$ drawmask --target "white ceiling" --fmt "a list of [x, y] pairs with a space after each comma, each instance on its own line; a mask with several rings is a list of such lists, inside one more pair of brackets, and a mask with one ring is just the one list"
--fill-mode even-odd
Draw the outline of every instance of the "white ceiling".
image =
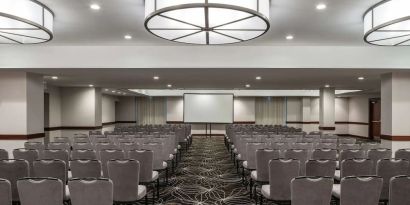
[[[270, 16], [271, 28], [267, 34], [260, 38], [240, 45], [313, 45], [317, 46], [326, 45], [345, 45], [365, 46], [363, 39], [363, 25], [362, 16], [368, 8], [381, 0], [271, 0]], [[145, 31], [144, 22], [144, 0], [40, 0], [55, 12], [55, 39], [47, 45], [180, 45], [180, 44], [165, 41], [154, 36]], [[327, 3], [328, 7], [325, 11], [316, 11], [315, 6], [319, 2]], [[97, 3], [102, 6], [100, 11], [94, 11], [89, 8], [90, 3]], [[284, 40], [287, 33], [295, 36], [295, 40], [289, 41]], [[133, 40], [124, 40], [125, 33], [133, 36]]]

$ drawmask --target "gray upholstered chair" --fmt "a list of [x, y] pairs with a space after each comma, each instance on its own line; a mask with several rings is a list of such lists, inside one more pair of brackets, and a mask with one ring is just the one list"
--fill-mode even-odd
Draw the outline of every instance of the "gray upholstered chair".
[[340, 165], [343, 160], [350, 159], [362, 159], [366, 158], [366, 152], [364, 150], [356, 149], [342, 149], [340, 152], [339, 157], [339, 161], [338, 168], [340, 168]]
[[320, 143], [324, 143], [328, 144], [329, 143], [333, 144], [337, 144], [338, 140], [337, 139], [329, 138], [321, 138], [320, 141]]
[[90, 139], [87, 137], [81, 136], [77, 136], [79, 137], [74, 137], [73, 139], [73, 143], [91, 143]]
[[367, 158], [371, 160], [372, 160], [373, 164], [373, 168], [372, 169], [373, 173], [371, 174], [376, 174], [376, 169], [378, 161], [382, 159], [390, 159], [392, 156], [392, 152], [390, 149], [386, 149], [381, 148], [377, 149], [372, 149], [367, 151]]
[[[67, 169], [65, 162], [61, 160], [56, 159], [52, 160], [44, 159], [46, 160], [38, 160], [33, 163], [34, 171], [34, 176], [37, 177], [47, 177], [56, 178], [62, 181], [64, 185], [66, 184], [68, 176]], [[66, 186], [63, 186], [64, 200], [69, 200], [70, 195]]]
[[395, 158], [398, 159], [405, 159], [409, 161], [410, 161], [410, 148], [406, 149], [400, 149], [395, 152]]
[[113, 198], [115, 203], [130, 203], [138, 201], [145, 197], [145, 203], [148, 204], [147, 197], [147, 191], [146, 186], [139, 184], [140, 165], [138, 161], [134, 160], [111, 160], [107, 162], [109, 178], [112, 180], [114, 186], [113, 193]]
[[409, 205], [410, 203], [410, 197], [409, 193], [410, 187], [410, 176], [406, 175], [408, 176], [396, 176], [391, 178], [390, 183], [390, 184], [389, 205]]
[[300, 176], [305, 176], [306, 170], [306, 163], [308, 160], [308, 150], [302, 149], [287, 149], [289, 150], [285, 150], [284, 158], [287, 159], [296, 159], [300, 161]]
[[100, 151], [109, 149], [110, 150], [115, 150], [119, 148], [114, 144], [110, 142], [99, 142], [94, 145], [95, 147], [95, 149], [97, 153], [97, 158], [100, 159], [101, 159], [100, 156]]
[[5, 205], [12, 205], [12, 195], [11, 184], [8, 180], [0, 178], [0, 204]]
[[93, 204], [100, 205], [113, 205], [113, 184], [111, 180], [107, 179], [98, 179], [88, 178], [86, 179], [73, 179], [68, 182], [68, 186], [70, 190], [71, 198], [71, 205], [89, 205]]
[[401, 175], [408, 175], [410, 166], [410, 162], [408, 160], [402, 159], [383, 159], [378, 161], [376, 174], [384, 179], [383, 180], [383, 186], [380, 198], [381, 201], [387, 201], [389, 197], [389, 187], [390, 179], [393, 177]]
[[290, 159], [286, 160], [282, 159], [275, 160], [271, 160], [269, 164], [269, 185], [263, 185], [261, 189], [260, 201], [262, 205], [263, 198], [277, 202], [287, 201], [291, 201], [291, 189], [290, 185], [292, 179], [298, 177], [300, 174], [300, 161], [298, 160]]
[[60, 149], [70, 151], [71, 145], [69, 143], [59, 142], [50, 142], [49, 144], [48, 142], [47, 148], [50, 149]]
[[100, 159], [102, 167], [103, 175], [103, 177], [108, 177], [108, 175], [107, 162], [110, 160], [120, 160], [125, 159], [125, 154], [123, 150], [111, 149], [104, 149], [106, 150], [101, 150], [99, 156], [100, 154]]
[[[159, 175], [158, 171], [154, 171], [153, 166], [153, 160], [154, 152], [151, 150], [131, 150], [128, 155], [130, 159], [137, 160], [140, 164], [140, 177], [139, 175], [140, 183], [143, 184], [148, 185], [152, 185], [153, 189], [156, 187], [157, 196], [159, 197]], [[155, 192], [153, 192], [153, 201], [155, 197]], [[156, 181], [156, 185], [155, 184]]]
[[0, 149], [0, 160], [3, 159], [9, 159], [9, 155], [7, 150], [3, 149]]
[[264, 143], [261, 143], [257, 142], [255, 143], [247, 143], [246, 146], [246, 161], [243, 162], [243, 167], [246, 169], [251, 170], [255, 170], [256, 168], [256, 150], [265, 148], [268, 146]]
[[329, 205], [331, 201], [332, 193], [333, 179], [330, 177], [295, 177], [291, 182], [291, 205]]
[[69, 162], [70, 164], [72, 178], [100, 178], [102, 174], [101, 172], [102, 168], [101, 162], [97, 160], [91, 160], [87, 159], [83, 160], [79, 159], [80, 160], [73, 160]]
[[318, 149], [337, 149], [337, 143], [325, 143], [321, 142], [321, 143], [316, 144], [315, 148]]
[[29, 175], [29, 164], [26, 160], [20, 159], [11, 159], [7, 160], [0, 160], [0, 178], [5, 179], [9, 181], [11, 185], [12, 199], [12, 201], [18, 202], [19, 198], [17, 186], [17, 180], [21, 178], [28, 177]]
[[34, 149], [38, 151], [39, 153], [39, 157], [43, 156], [42, 155], [43, 150], [45, 149], [45, 145], [41, 142], [25, 142], [24, 144], [24, 148], [27, 149]]
[[338, 143], [341, 144], [354, 144], [356, 143], [356, 139], [354, 138], [342, 138], [342, 137], [338, 139]]
[[20, 205], [59, 205], [63, 204], [63, 188], [64, 184], [61, 180], [54, 178], [25, 178], [17, 180], [17, 185], [20, 198]]
[[321, 149], [317, 149], [313, 150], [311, 159], [316, 160], [337, 160], [337, 157], [338, 153], [336, 149], [329, 149], [323, 148]]
[[338, 149], [341, 150], [360, 150], [361, 148], [360, 144], [339, 144]]
[[134, 142], [120, 142], [122, 143], [118, 143], [120, 144], [118, 145], [120, 149], [122, 149], [125, 153], [126, 157], [129, 158], [129, 154], [128, 156], [129, 151], [134, 150], [138, 150], [139, 148], [139, 144]]
[[54, 137], [52, 141], [55, 142], [60, 142], [67, 143], [71, 144], [71, 141], [69, 137]]
[[272, 149], [276, 150], [280, 150], [281, 154], [282, 153], [286, 150], [290, 148], [289, 144], [288, 143], [280, 142], [275, 142], [277, 143], [272, 143], [271, 146]]
[[154, 170], [158, 171], [160, 172], [165, 170], [166, 174], [165, 179], [166, 183], [168, 183], [168, 166], [167, 162], [164, 161], [162, 157], [163, 156], [162, 154], [164, 146], [162, 143], [158, 143], [152, 142], [152, 143], [141, 144], [141, 148], [147, 150], [152, 150], [154, 153], [153, 161], [154, 163]]
[[30, 176], [33, 176], [33, 163], [34, 161], [39, 159], [39, 151], [34, 149], [25, 149], [21, 148], [23, 149], [14, 149], [13, 151], [13, 155], [15, 159], [22, 159], [26, 160], [29, 164], [29, 168], [30, 167], [29, 171]]
[[[251, 172], [250, 185], [250, 196], [252, 199], [252, 194], [257, 192], [256, 191], [256, 186], [253, 186], [253, 182], [256, 182], [255, 185], [260, 184], [264, 184], [269, 183], [269, 161], [273, 159], [279, 159], [280, 157], [280, 150], [266, 149], [259, 149], [257, 150], [256, 151], [256, 170], [255, 170]], [[252, 188], [254, 188], [253, 192]]]
[[94, 146], [89, 142], [74, 142], [72, 145], [73, 150], [85, 150], [83, 149], [93, 150], [94, 148]]
[[336, 170], [334, 178], [339, 181], [343, 178], [349, 176], [368, 176], [373, 174], [373, 164], [372, 160], [368, 159], [347, 159], [342, 161], [340, 170]]
[[79, 149], [77, 150], [72, 150], [71, 153], [71, 160], [83, 159], [96, 160], [97, 158], [97, 156], [96, 151], [95, 151], [91, 149]]
[[69, 152], [67, 150], [63, 149], [47, 149], [45, 150], [44, 150], [42, 155], [42, 159], [56, 159], [64, 161], [68, 167], [69, 157]]
[[373, 176], [363, 176], [359, 177], [355, 176], [349, 176], [342, 179], [340, 184], [334, 184], [333, 187], [332, 194], [335, 198], [340, 200], [340, 205], [376, 205], [378, 204], [383, 184], [383, 180], [381, 177]]
[[310, 176], [327, 177], [333, 177], [335, 173], [336, 167], [337, 164], [335, 160], [330, 160], [324, 159], [326, 160], [310, 160], [307, 162], [306, 163], [306, 176]]
[[365, 150], [366, 151], [373, 149], [377, 149], [380, 148], [380, 143], [374, 142], [368, 142], [366, 143], [362, 143], [361, 145], [361, 149]]

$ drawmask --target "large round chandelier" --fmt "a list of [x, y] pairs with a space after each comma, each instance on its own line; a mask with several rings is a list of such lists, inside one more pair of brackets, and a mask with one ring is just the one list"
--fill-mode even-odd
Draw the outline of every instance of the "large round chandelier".
[[262, 35], [268, 31], [270, 26], [269, 21], [269, 0], [147, 0], [145, 3], [145, 26], [148, 31], [157, 36], [170, 41], [192, 44], [212, 45], [237, 43], [254, 39]]
[[32, 44], [43, 43], [49, 41], [53, 38], [53, 24], [54, 14], [50, 9], [43, 4], [35, 0], [0, 0], [0, 44]]
[[370, 8], [364, 15], [364, 31], [365, 35], [364, 40], [369, 43], [374, 45], [387, 46], [410, 46], [410, 0], [385, 0]]

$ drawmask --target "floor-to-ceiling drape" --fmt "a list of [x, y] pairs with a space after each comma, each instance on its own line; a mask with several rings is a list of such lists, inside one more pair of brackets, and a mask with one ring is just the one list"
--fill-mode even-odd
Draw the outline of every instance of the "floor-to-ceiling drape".
[[286, 122], [286, 98], [282, 97], [257, 97], [255, 100], [255, 116], [256, 124], [273, 125], [284, 125]]
[[138, 124], [142, 125], [147, 124], [166, 124], [166, 98], [164, 97], [138, 97], [136, 101], [137, 109], [137, 118]]

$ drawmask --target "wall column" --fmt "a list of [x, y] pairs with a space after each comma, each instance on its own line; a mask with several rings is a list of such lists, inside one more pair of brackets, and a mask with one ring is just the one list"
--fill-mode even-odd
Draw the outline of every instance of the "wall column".
[[44, 89], [43, 78], [41, 75], [23, 72], [0, 71], [0, 76], [0, 149], [7, 149], [10, 153], [13, 149], [23, 147], [25, 142], [30, 139], [43, 139], [44, 135]]
[[409, 90], [410, 86], [410, 73], [390, 73], [382, 75], [381, 86], [381, 137], [383, 146], [392, 149], [393, 153], [398, 149], [403, 148], [410, 148], [410, 128], [409, 124], [410, 108], [410, 94]]
[[319, 121], [319, 130], [323, 131], [325, 133], [334, 133], [335, 129], [335, 88], [321, 88], [320, 91], [320, 100]]

